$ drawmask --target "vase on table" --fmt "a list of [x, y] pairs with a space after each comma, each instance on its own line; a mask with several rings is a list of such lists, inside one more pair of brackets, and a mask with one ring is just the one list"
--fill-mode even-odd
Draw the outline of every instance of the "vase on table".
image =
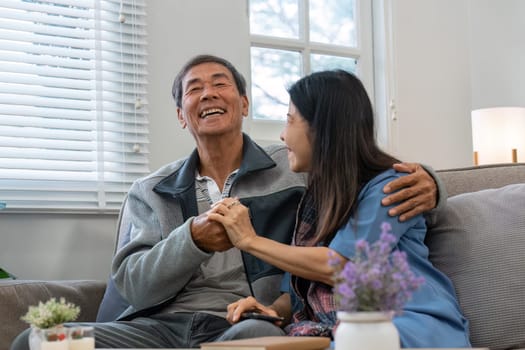
[[29, 346], [31, 350], [69, 350], [68, 329], [60, 325], [49, 328], [41, 329], [36, 327], [32, 327], [30, 332], [29, 339]]
[[338, 311], [337, 316], [339, 322], [334, 335], [335, 350], [400, 350], [400, 343], [399, 334], [395, 326], [392, 321], [393, 312], [350, 312]]

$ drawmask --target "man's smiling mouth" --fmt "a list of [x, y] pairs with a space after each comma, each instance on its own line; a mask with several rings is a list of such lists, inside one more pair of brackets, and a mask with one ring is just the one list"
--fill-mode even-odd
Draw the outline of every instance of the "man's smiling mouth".
[[201, 112], [200, 117], [201, 118], [206, 118], [213, 115], [218, 115], [226, 113], [224, 112], [226, 111], [220, 108], [211, 108], [213, 109], [208, 109]]

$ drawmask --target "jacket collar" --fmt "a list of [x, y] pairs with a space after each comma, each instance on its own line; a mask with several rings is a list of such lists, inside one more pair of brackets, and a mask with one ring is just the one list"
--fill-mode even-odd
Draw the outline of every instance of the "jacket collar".
[[[170, 194], [173, 196], [178, 196], [187, 191], [194, 188], [195, 175], [199, 160], [197, 149], [196, 148], [177, 170], [164, 178], [152, 189], [159, 194]], [[243, 141], [242, 160], [237, 177], [238, 178], [246, 174], [256, 171], [274, 167], [276, 164], [267, 153], [248, 136], [243, 133]]]

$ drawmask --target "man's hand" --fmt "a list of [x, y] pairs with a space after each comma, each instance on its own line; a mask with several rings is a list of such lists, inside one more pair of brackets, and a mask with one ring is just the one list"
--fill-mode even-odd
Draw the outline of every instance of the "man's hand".
[[388, 211], [389, 215], [394, 216], [399, 215], [399, 221], [405, 221], [419, 214], [435, 208], [437, 201], [437, 187], [433, 178], [417, 163], [400, 163], [393, 166], [396, 171], [409, 173], [409, 175], [401, 177], [388, 183], [383, 190], [386, 194], [398, 191], [382, 199], [382, 204], [386, 206], [392, 204], [401, 203]]
[[194, 218], [191, 224], [191, 235], [196, 245], [202, 250], [208, 252], [225, 251], [233, 247], [233, 245], [230, 241], [225, 229], [220, 223], [208, 219], [208, 213], [204, 213]]
[[225, 228], [230, 240], [235, 247], [245, 251], [249, 251], [250, 245], [258, 237], [252, 225], [249, 210], [249, 208], [245, 206], [236, 198], [226, 198], [214, 204], [208, 212], [208, 218], [217, 222]]

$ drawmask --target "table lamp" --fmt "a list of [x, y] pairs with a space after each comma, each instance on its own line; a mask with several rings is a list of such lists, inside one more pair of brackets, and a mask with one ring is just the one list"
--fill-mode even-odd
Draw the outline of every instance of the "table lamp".
[[519, 107], [498, 107], [496, 108], [488, 108], [473, 110], [471, 114], [472, 122], [473, 152], [475, 165], [502, 163], [516, 163], [519, 161], [525, 161], [525, 108]]

